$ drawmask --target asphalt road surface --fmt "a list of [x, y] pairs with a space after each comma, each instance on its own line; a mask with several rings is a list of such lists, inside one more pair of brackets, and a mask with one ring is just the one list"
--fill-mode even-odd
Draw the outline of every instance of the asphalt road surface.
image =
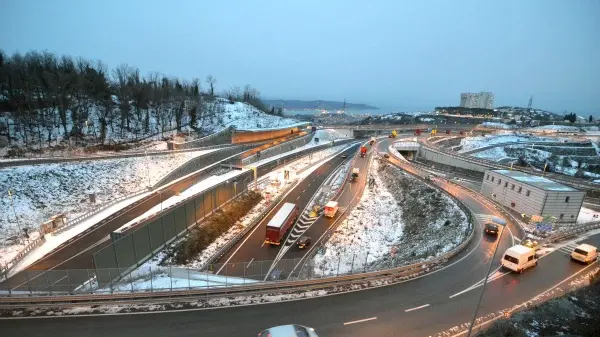
[[21, 320], [0, 320], [0, 330], [4, 336], [62, 336], [66, 337], [107, 336], [115, 337], [141, 335], [147, 337], [182, 336], [252, 336], [263, 329], [275, 325], [295, 323], [314, 327], [320, 336], [328, 337], [399, 336], [428, 336], [471, 320], [481, 289], [479, 285], [485, 276], [495, 245], [499, 245], [498, 252], [492, 262], [492, 271], [479, 311], [479, 317], [519, 304], [539, 294], [587, 266], [570, 261], [568, 254], [570, 247], [582, 242], [600, 245], [600, 234], [576, 241], [543, 257], [537, 267], [528, 270], [521, 274], [508, 273], [501, 269], [496, 271], [502, 251], [513, 243], [513, 236], [508, 232], [504, 232], [500, 239], [483, 235], [480, 221], [494, 214], [493, 210], [487, 208], [485, 203], [458, 189], [454, 192], [475, 214], [475, 236], [465, 250], [450, 260], [444, 268], [414, 280], [390, 286], [333, 296], [271, 304], [209, 310], [112, 316], [57, 318], [42, 318], [31, 321]]
[[[320, 166], [289, 192], [283, 199], [254, 229], [215, 264], [211, 267], [212, 271], [220, 275], [237, 276], [262, 280], [266, 277], [281, 248], [287, 246], [274, 246], [264, 243], [266, 226], [282, 205], [288, 202], [296, 204], [302, 212], [322, 184], [336, 168], [345, 161], [350, 160], [360, 146], [356, 144]], [[291, 262], [288, 269], [282, 270], [286, 275], [294, 268]], [[286, 241], [293, 229], [290, 229], [282, 242]], [[363, 163], [365, 159], [359, 159], [357, 163]], [[364, 183], [364, 176], [362, 180], [354, 184]], [[346, 158], [341, 157], [346, 154]]]

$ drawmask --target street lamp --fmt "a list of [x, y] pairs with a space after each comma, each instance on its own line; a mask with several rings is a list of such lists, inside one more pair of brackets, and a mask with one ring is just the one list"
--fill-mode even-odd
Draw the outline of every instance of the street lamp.
[[500, 242], [506, 226], [506, 222], [502, 219], [496, 218], [494, 217], [491, 221], [502, 226], [502, 229], [498, 238], [495, 245], [494, 252], [490, 261], [488, 269], [486, 273], [484, 281], [480, 295], [478, 301], [468, 332], [467, 337], [470, 337], [477, 315], [478, 311], [485, 289], [491, 270], [492, 264], [494, 259]]
[[12, 193], [10, 189], [8, 191], [9, 199], [10, 197], [11, 204], [15, 217], [19, 234], [19, 235], [21, 238], [21, 243], [24, 244], [24, 240], [22, 236], [23, 234], [17, 214], [14, 206], [14, 202], [12, 197]]

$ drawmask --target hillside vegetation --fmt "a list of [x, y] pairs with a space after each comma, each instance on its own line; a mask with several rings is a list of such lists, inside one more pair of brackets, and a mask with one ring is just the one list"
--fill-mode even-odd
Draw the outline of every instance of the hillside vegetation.
[[156, 73], [142, 76], [137, 68], [124, 64], [110, 70], [103, 62], [57, 55], [47, 52], [30, 52], [24, 55], [17, 53], [9, 57], [0, 51], [0, 146], [23, 146], [32, 149], [79, 145], [116, 143], [139, 140], [152, 135], [164, 136], [167, 131], [181, 132], [186, 131], [195, 131], [201, 134], [213, 131], [217, 128], [226, 127], [232, 110], [226, 106], [241, 101], [254, 107], [253, 114], [282, 116], [281, 110], [268, 106], [261, 101], [259, 91], [248, 85], [242, 89], [234, 87], [221, 95], [225, 98], [218, 97], [216, 90], [217, 79], [209, 75], [203, 83], [198, 78], [188, 81]]

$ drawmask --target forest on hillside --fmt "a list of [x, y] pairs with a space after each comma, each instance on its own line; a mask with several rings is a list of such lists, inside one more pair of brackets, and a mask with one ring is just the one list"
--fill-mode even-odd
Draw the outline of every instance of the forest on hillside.
[[234, 87], [217, 94], [216, 77], [208, 75], [204, 81], [196, 78], [188, 81], [153, 72], [142, 77], [138, 68], [123, 64], [111, 70], [103, 62], [57, 55], [49, 52], [32, 51], [25, 54], [16, 53], [10, 56], [0, 50], [0, 133], [10, 145], [41, 148], [73, 140], [77, 143], [92, 136], [97, 145], [121, 139], [137, 140], [149, 135], [174, 130], [181, 132], [185, 126], [200, 132], [223, 112], [222, 104], [213, 104], [218, 101], [247, 103], [268, 114], [282, 116], [282, 111], [263, 104], [258, 90], [247, 84], [244, 88]]

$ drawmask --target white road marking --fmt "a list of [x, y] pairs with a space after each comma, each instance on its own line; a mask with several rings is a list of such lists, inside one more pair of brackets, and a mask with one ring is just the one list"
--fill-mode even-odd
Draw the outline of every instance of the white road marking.
[[[246, 267], [247, 269], [249, 267], [252, 262], [253, 262], [254, 258], [252, 258]], [[264, 241], [263, 244], [264, 246]]]
[[297, 200], [301, 197], [299, 196], [295, 199]]
[[430, 306], [430, 304], [427, 304], [417, 307], [409, 309], [406, 309], [405, 312], [415, 311], [416, 310], [424, 308]]
[[378, 318], [376, 317], [373, 317], [369, 318], [353, 321], [343, 323], [343, 325], [348, 325], [353, 324], [360, 323], [368, 321], [375, 320]]

